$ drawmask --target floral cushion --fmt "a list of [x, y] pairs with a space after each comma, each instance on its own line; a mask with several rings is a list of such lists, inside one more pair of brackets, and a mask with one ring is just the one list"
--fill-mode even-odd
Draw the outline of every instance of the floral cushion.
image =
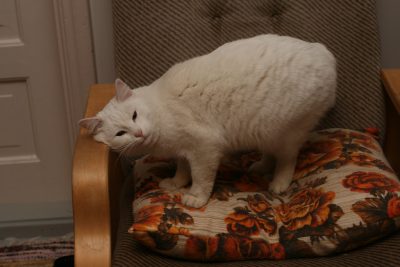
[[260, 157], [257, 153], [244, 153], [225, 160], [220, 167], [213, 193], [207, 205], [197, 209], [185, 206], [181, 202], [182, 194], [178, 191], [170, 192], [159, 188], [158, 183], [164, 178], [174, 176], [174, 163], [170, 160], [147, 157], [138, 161], [135, 167], [135, 198], [133, 202], [134, 223], [129, 230], [138, 241], [156, 251], [166, 255], [193, 260], [220, 261], [250, 259], [285, 259], [289, 258], [322, 256], [350, 250], [370, 242], [395, 231], [400, 225], [400, 184], [385, 158], [379, 145], [373, 135], [350, 130], [338, 129], [330, 129], [313, 133], [302, 149], [299, 155], [294, 179], [289, 189], [283, 195], [275, 195], [268, 191], [268, 180], [246, 172], [249, 166]]

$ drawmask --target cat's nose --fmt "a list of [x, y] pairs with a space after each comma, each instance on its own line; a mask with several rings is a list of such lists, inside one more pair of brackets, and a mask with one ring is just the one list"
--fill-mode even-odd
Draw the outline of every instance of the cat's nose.
[[141, 137], [143, 137], [143, 133], [142, 130], [137, 130], [139, 131], [134, 132], [134, 136], [138, 138]]

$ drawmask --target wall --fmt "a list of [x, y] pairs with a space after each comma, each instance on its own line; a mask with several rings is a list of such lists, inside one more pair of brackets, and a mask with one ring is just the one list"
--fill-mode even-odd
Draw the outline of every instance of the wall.
[[92, 31], [93, 42], [95, 54], [96, 78], [98, 83], [111, 83], [115, 80], [114, 61], [113, 45], [112, 12], [112, 0], [89, 0], [91, 17]]
[[400, 68], [400, 0], [377, 0], [377, 12], [379, 21], [379, 25], [381, 40], [381, 44], [382, 68]]

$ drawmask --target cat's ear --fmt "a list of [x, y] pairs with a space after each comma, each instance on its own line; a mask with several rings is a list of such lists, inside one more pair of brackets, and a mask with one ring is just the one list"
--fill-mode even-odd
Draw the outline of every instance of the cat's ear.
[[129, 87], [129, 86], [119, 79], [116, 79], [115, 83], [116, 93], [116, 100], [119, 102], [121, 102], [127, 99], [131, 96], [132, 96], [133, 92]]
[[98, 128], [102, 125], [102, 120], [96, 117], [92, 117], [90, 118], [85, 118], [80, 120], [79, 122], [79, 126], [86, 128], [88, 130], [90, 134], [94, 134]]

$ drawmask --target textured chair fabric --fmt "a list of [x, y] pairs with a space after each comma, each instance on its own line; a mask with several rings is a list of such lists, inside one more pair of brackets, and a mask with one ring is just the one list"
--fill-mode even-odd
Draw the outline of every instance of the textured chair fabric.
[[145, 1], [123, 0], [114, 0], [113, 5], [115, 52], [117, 74], [134, 88], [148, 84], [160, 77], [166, 70], [176, 63], [211, 51], [227, 42], [266, 33], [272, 33], [297, 37], [305, 40], [324, 43], [336, 56], [338, 63], [338, 97], [336, 106], [320, 124], [320, 128], [338, 128], [361, 129], [367, 127], [379, 127], [383, 137], [385, 126], [383, 93], [381, 89], [379, 73], [379, 55], [375, 8], [375, 0], [199, 0], [171, 0], [165, 1], [151, 0]]

